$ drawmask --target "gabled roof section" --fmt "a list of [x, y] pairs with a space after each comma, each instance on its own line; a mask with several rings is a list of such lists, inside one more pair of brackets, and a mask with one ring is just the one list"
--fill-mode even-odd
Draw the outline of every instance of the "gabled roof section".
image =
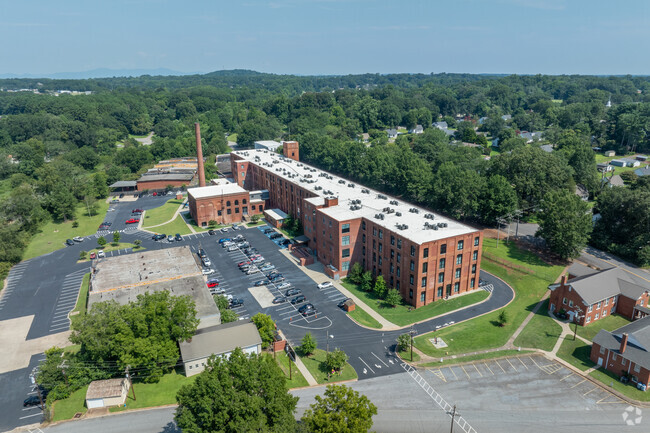
[[650, 290], [650, 282], [645, 281], [620, 268], [616, 267], [593, 274], [581, 276], [567, 282], [581, 297], [587, 305], [590, 305], [603, 300], [607, 298], [621, 294], [632, 299], [637, 299], [646, 290]]

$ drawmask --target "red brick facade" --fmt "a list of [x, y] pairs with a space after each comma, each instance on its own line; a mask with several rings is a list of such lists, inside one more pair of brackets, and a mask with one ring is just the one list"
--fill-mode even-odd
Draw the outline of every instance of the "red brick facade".
[[198, 226], [207, 226], [212, 219], [220, 224], [228, 224], [241, 222], [246, 218], [256, 214], [261, 214], [264, 209], [264, 201], [258, 201], [254, 203], [250, 203], [249, 192], [240, 193], [201, 198], [195, 199], [191, 194], [188, 198], [190, 213]]
[[167, 186], [171, 185], [175, 187], [188, 186], [191, 181], [168, 180], [158, 181], [147, 181], [137, 180], [137, 191], [152, 190], [163, 190], [167, 188]]
[[620, 350], [610, 350], [601, 346], [593, 342], [590, 355], [590, 359], [596, 364], [617, 375], [630, 377], [631, 381], [635, 383], [640, 382], [650, 386], [650, 371], [642, 366], [636, 364], [625, 357], [625, 353], [620, 354]]
[[[480, 230], [421, 244], [416, 244], [401, 236], [399, 232], [380, 226], [373, 221], [362, 217], [340, 222], [327, 216], [327, 207], [339, 205], [337, 201], [318, 197], [297, 183], [284, 178], [270, 167], [261, 167], [244, 160], [236, 154], [232, 154], [232, 170], [235, 181], [247, 190], [268, 189], [270, 197], [266, 208], [278, 208], [301, 221], [306, 236], [310, 239], [308, 246], [316, 252], [319, 262], [339, 269], [338, 275], [345, 276], [353, 263], [359, 263], [376, 276], [382, 275], [389, 287], [398, 289], [407, 303], [419, 307], [449, 296], [455, 296], [478, 288], [483, 234]], [[283, 152], [291, 152], [292, 147], [284, 142]], [[296, 142], [296, 157], [298, 151]]]

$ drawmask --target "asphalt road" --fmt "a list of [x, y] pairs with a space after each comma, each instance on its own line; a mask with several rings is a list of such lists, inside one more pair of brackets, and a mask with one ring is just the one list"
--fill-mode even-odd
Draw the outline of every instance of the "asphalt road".
[[[349, 355], [349, 361], [361, 379], [384, 376], [401, 372], [394, 348], [397, 336], [405, 331], [388, 332], [366, 329], [355, 324], [336, 304], [345, 297], [336, 290], [319, 291], [315, 282], [279, 252], [280, 247], [257, 228], [252, 228], [241, 231], [255, 248], [284, 275], [293, 286], [301, 289], [308, 301], [314, 304], [318, 311], [318, 315], [304, 318], [288, 303], [262, 308], [248, 290], [263, 276], [259, 274], [248, 276], [239, 271], [236, 264], [246, 257], [239, 251], [229, 253], [216, 242], [221, 236], [210, 236], [206, 233], [186, 236], [182, 242], [153, 241], [150, 234], [125, 225], [134, 208], [152, 209], [159, 206], [172, 197], [148, 197], [130, 202], [123, 202], [110, 206], [115, 210], [107, 212], [105, 220], [112, 223], [110, 232], [99, 232], [80, 243], [21, 263], [13, 268], [8, 278], [8, 287], [0, 303], [0, 321], [34, 314], [35, 318], [26, 338], [31, 339], [64, 331], [70, 328], [67, 313], [74, 308], [78, 288], [81, 280], [90, 267], [89, 262], [77, 264], [80, 251], [94, 247], [97, 238], [103, 235], [110, 241], [113, 230], [121, 231], [121, 242], [132, 242], [139, 238], [146, 249], [167, 248], [189, 244], [195, 252], [200, 247], [204, 248], [211, 259], [217, 276], [226, 292], [244, 300], [244, 305], [235, 309], [241, 318], [248, 318], [259, 312], [270, 314], [292, 345], [297, 346], [308, 331], [316, 337], [320, 349], [340, 347]], [[0, 413], [0, 428], [7, 429], [36, 422], [39, 417], [23, 418], [22, 401], [27, 397], [26, 390], [29, 385], [29, 372], [19, 370], [0, 375], [0, 396], [3, 409]], [[431, 331], [452, 321], [456, 323], [503, 306], [512, 299], [513, 293], [508, 286], [482, 271], [481, 277], [494, 285], [494, 292], [486, 302], [465, 310], [443, 316], [414, 326], [418, 334]], [[131, 250], [121, 250], [107, 255], [130, 254]], [[273, 295], [280, 295], [276, 287], [269, 286]]]

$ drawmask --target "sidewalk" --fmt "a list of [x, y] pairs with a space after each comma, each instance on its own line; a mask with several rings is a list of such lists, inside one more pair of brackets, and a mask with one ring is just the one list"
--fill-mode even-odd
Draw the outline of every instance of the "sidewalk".
[[[295, 364], [307, 381], [309, 386], [319, 385], [318, 383], [304, 364], [300, 358], [296, 353]], [[278, 332], [282, 338], [286, 340], [286, 338], [280, 329], [278, 329]]]

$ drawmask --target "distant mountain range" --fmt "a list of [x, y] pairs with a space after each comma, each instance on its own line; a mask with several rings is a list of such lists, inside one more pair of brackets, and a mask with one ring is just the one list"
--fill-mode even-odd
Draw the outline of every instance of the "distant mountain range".
[[0, 78], [6, 79], [19, 78], [28, 78], [73, 79], [107, 78], [116, 77], [138, 77], [143, 75], [158, 76], [178, 76], [200, 74], [196, 72], [193, 73], [181, 72], [165, 68], [149, 69], [119, 69], [100, 68], [81, 72], [62, 72], [46, 74], [26, 74], [0, 73]]

